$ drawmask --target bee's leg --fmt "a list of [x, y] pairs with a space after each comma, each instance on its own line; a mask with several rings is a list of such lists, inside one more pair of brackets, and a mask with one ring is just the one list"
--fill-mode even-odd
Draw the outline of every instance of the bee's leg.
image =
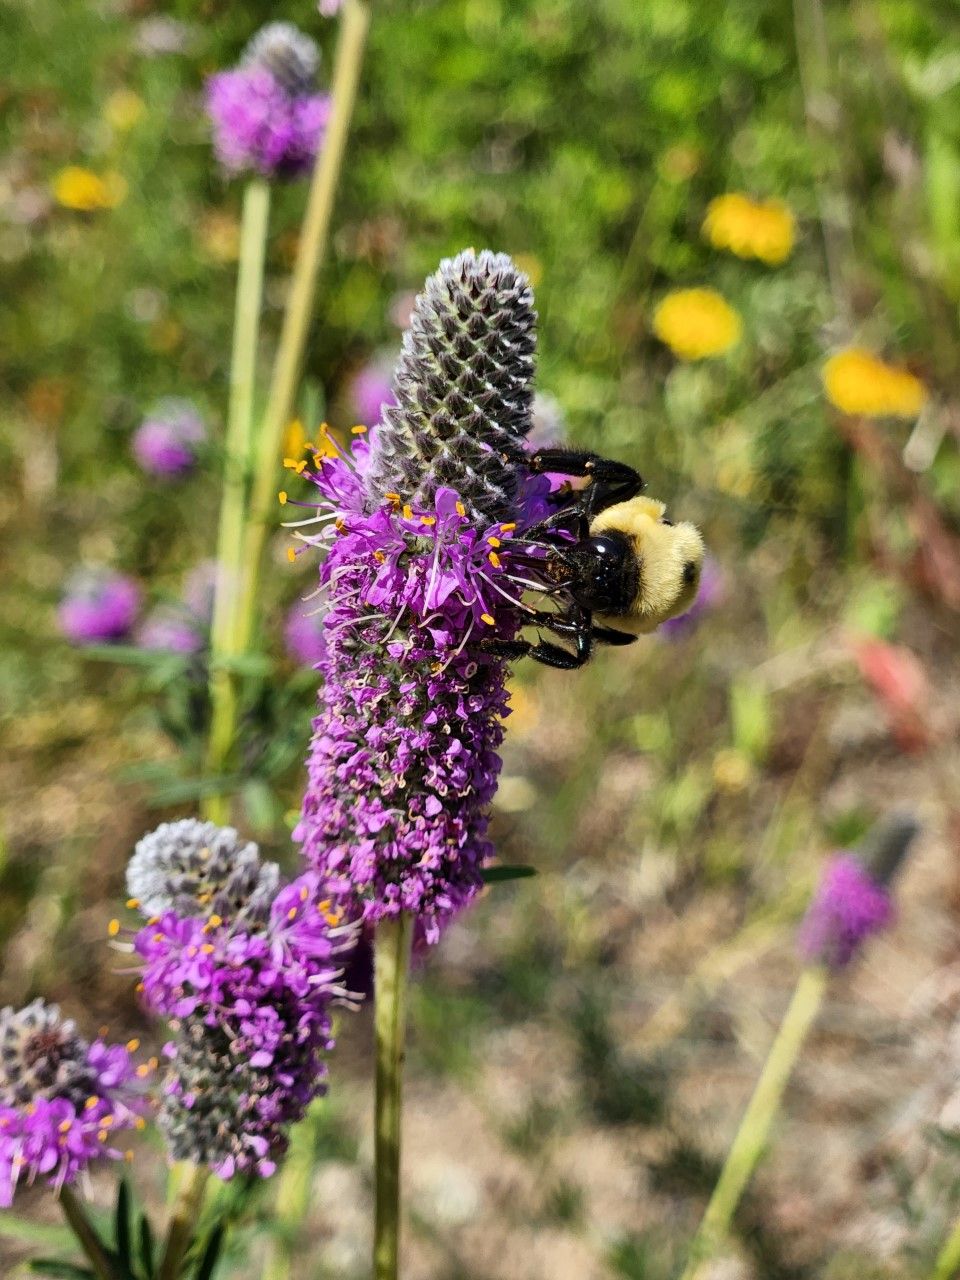
[[638, 636], [607, 627], [595, 625], [592, 633], [595, 640], [614, 646], [622, 646], [631, 644], [638, 640]]
[[568, 506], [567, 511], [581, 507], [588, 519], [608, 507], [636, 496], [644, 487], [642, 477], [632, 467], [587, 451], [556, 449], [544, 449], [531, 456], [528, 465], [532, 471], [539, 474], [551, 472], [564, 475], [590, 478], [592, 482], [582, 493], [581, 500]]
[[584, 612], [579, 612], [572, 616], [546, 611], [537, 611], [535, 616], [525, 620], [524, 625], [537, 625], [545, 627], [557, 634], [575, 640], [576, 646], [574, 653], [548, 641], [541, 641], [536, 644], [523, 640], [491, 640], [482, 642], [482, 648], [486, 651], [508, 659], [529, 656], [546, 665], [563, 669], [575, 669], [584, 665], [590, 657], [593, 639], [589, 616]]

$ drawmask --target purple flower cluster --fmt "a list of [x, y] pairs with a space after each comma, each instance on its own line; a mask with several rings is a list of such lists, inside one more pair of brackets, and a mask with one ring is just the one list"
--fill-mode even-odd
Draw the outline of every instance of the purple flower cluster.
[[135, 622], [140, 608], [141, 594], [138, 585], [127, 576], [99, 568], [78, 571], [68, 580], [58, 611], [58, 618], [61, 629], [66, 638], [75, 645], [91, 645], [120, 641], [129, 634]]
[[302, 841], [306, 858], [322, 873], [327, 890], [372, 921], [404, 910], [418, 916], [425, 939], [435, 942], [442, 920], [463, 906], [481, 888], [481, 868], [493, 849], [486, 837], [486, 808], [495, 791], [507, 701], [504, 664], [479, 650], [480, 636], [514, 637], [521, 614], [510, 570], [509, 541], [516, 525], [498, 521], [480, 532], [455, 491], [441, 487], [429, 512], [391, 500], [369, 515], [344, 503], [345, 490], [360, 477], [345, 460], [325, 458], [313, 478], [336, 512], [334, 540], [320, 573], [328, 594], [324, 622], [325, 650], [318, 664], [324, 678], [324, 710], [316, 722], [303, 815], [294, 837]]
[[142, 1125], [142, 1101], [137, 1088], [138, 1073], [127, 1047], [96, 1041], [88, 1043], [77, 1034], [74, 1022], [62, 1019], [58, 1008], [38, 1000], [18, 1012], [8, 1007], [0, 1011], [0, 1206], [9, 1207], [18, 1183], [42, 1177], [56, 1188], [74, 1179], [98, 1158], [119, 1158], [122, 1154], [115, 1145], [119, 1132]]
[[840, 853], [830, 859], [800, 930], [799, 945], [802, 954], [808, 962], [825, 964], [832, 968], [842, 968], [849, 964], [867, 938], [883, 930], [892, 921], [893, 905], [889, 890], [877, 882], [854, 855]]
[[180, 602], [160, 604], [149, 613], [139, 630], [137, 642], [141, 648], [187, 655], [198, 653], [205, 647], [212, 617], [213, 599], [217, 571], [216, 562], [210, 561], [199, 564], [186, 577]]
[[308, 1103], [325, 1090], [325, 1055], [333, 1046], [329, 1009], [333, 1000], [347, 998], [339, 983], [343, 957], [355, 942], [355, 929], [341, 924], [341, 913], [323, 896], [319, 877], [311, 871], [279, 889], [275, 865], [260, 863], [255, 845], [241, 846], [234, 831], [188, 820], [163, 826], [140, 842], [127, 881], [149, 888], [142, 909], [171, 901], [173, 905], [149, 920], [136, 936], [134, 946], [144, 962], [140, 987], [150, 1010], [173, 1020], [174, 1037], [164, 1050], [168, 1061], [159, 1121], [173, 1156], [209, 1165], [222, 1179], [247, 1171], [269, 1177], [286, 1143], [286, 1128], [301, 1118]]
[[232, 176], [247, 171], [271, 178], [296, 178], [309, 171], [321, 145], [330, 112], [329, 95], [313, 91], [312, 85], [319, 59], [315, 44], [288, 23], [272, 23], [251, 41], [239, 67], [213, 75], [207, 82], [206, 104], [213, 127], [215, 151], [222, 166]]
[[799, 931], [798, 946], [804, 961], [837, 969], [845, 968], [855, 957], [866, 939], [888, 927], [895, 916], [890, 886], [920, 828], [909, 813], [895, 813], [874, 827], [856, 850], [838, 852], [828, 862]]
[[145, 472], [160, 478], [178, 477], [192, 470], [196, 463], [199, 448], [205, 442], [207, 434], [204, 422], [193, 403], [184, 399], [168, 398], [159, 402], [143, 421], [133, 436], [131, 448], [135, 458]]

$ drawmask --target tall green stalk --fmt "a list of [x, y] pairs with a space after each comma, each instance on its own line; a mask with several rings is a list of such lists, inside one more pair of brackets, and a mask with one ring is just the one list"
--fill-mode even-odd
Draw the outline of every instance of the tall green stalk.
[[958, 1219], [952, 1230], [950, 1235], [938, 1255], [930, 1276], [930, 1280], [956, 1280], [960, 1273], [960, 1219]]
[[157, 1273], [157, 1280], [179, 1280], [184, 1257], [195, 1232], [203, 1204], [204, 1196], [210, 1175], [206, 1167], [190, 1164], [185, 1167], [171, 1210], [160, 1268]]
[[332, 211], [356, 96], [371, 11], [366, 0], [346, 0], [342, 13], [340, 34], [332, 77], [331, 112], [325, 138], [314, 169], [264, 417], [260, 429], [244, 557], [247, 571], [242, 584], [237, 636], [241, 652], [248, 647], [252, 637], [260, 566], [265, 542], [276, 500], [277, 474], [283, 435], [292, 415], [315, 298], [318, 273], [328, 244]]
[[[230, 391], [224, 465], [224, 483], [217, 544], [217, 570], [211, 636], [210, 680], [211, 722], [206, 764], [209, 776], [222, 775], [229, 758], [236, 732], [238, 701], [237, 678], [229, 663], [241, 652], [237, 625], [244, 573], [244, 534], [254, 410], [256, 361], [262, 300], [264, 263], [271, 191], [265, 179], [250, 179], [244, 192], [230, 379]], [[207, 818], [222, 824], [229, 818], [229, 797], [217, 791], [204, 799], [204, 811]]]
[[780, 1108], [787, 1083], [803, 1044], [821, 1006], [827, 984], [828, 970], [818, 967], [808, 967], [801, 973], [790, 1004], [773, 1043], [692, 1245], [689, 1260], [680, 1280], [697, 1280], [702, 1268], [726, 1237], [734, 1214], [744, 1191], [765, 1149], [772, 1124]]
[[413, 922], [410, 914], [404, 913], [394, 919], [378, 923], [374, 942], [376, 1070], [375, 1077], [375, 1183], [374, 1280], [397, 1280], [398, 1270], [400, 1223], [400, 1165], [403, 1069], [405, 1054], [406, 1006]]
[[69, 1186], [65, 1185], [60, 1188], [58, 1198], [63, 1214], [99, 1280], [118, 1280], [118, 1274], [98, 1235], [81, 1204], [76, 1198]]

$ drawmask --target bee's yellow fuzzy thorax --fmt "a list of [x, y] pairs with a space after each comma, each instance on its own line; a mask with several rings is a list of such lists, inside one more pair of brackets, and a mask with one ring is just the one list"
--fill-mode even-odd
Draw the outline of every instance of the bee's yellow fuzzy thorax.
[[[640, 573], [639, 592], [630, 613], [625, 616], [606, 616], [598, 621], [634, 635], [652, 631], [665, 620], [686, 611], [696, 597], [704, 551], [702, 539], [694, 525], [684, 522], [673, 525], [661, 523], [666, 509], [664, 503], [652, 498], [640, 496], [604, 509], [591, 523], [591, 535], [615, 532], [630, 538], [634, 544]], [[696, 574], [691, 582], [684, 581], [684, 567], [690, 563], [696, 565]]]

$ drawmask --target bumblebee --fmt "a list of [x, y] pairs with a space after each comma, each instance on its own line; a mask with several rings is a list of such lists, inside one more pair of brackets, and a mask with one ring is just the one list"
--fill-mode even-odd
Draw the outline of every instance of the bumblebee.
[[562, 494], [555, 512], [523, 533], [523, 553], [557, 606], [554, 610], [527, 609], [527, 622], [572, 643], [572, 650], [547, 640], [489, 641], [486, 648], [508, 658], [528, 656], [549, 666], [573, 670], [586, 664], [596, 642], [624, 646], [689, 608], [697, 594], [704, 554], [701, 534], [691, 523], [674, 523], [667, 518], [665, 504], [642, 494], [645, 482], [633, 468], [588, 452], [546, 448], [531, 456], [528, 465], [533, 472], [587, 478], [586, 486]]

